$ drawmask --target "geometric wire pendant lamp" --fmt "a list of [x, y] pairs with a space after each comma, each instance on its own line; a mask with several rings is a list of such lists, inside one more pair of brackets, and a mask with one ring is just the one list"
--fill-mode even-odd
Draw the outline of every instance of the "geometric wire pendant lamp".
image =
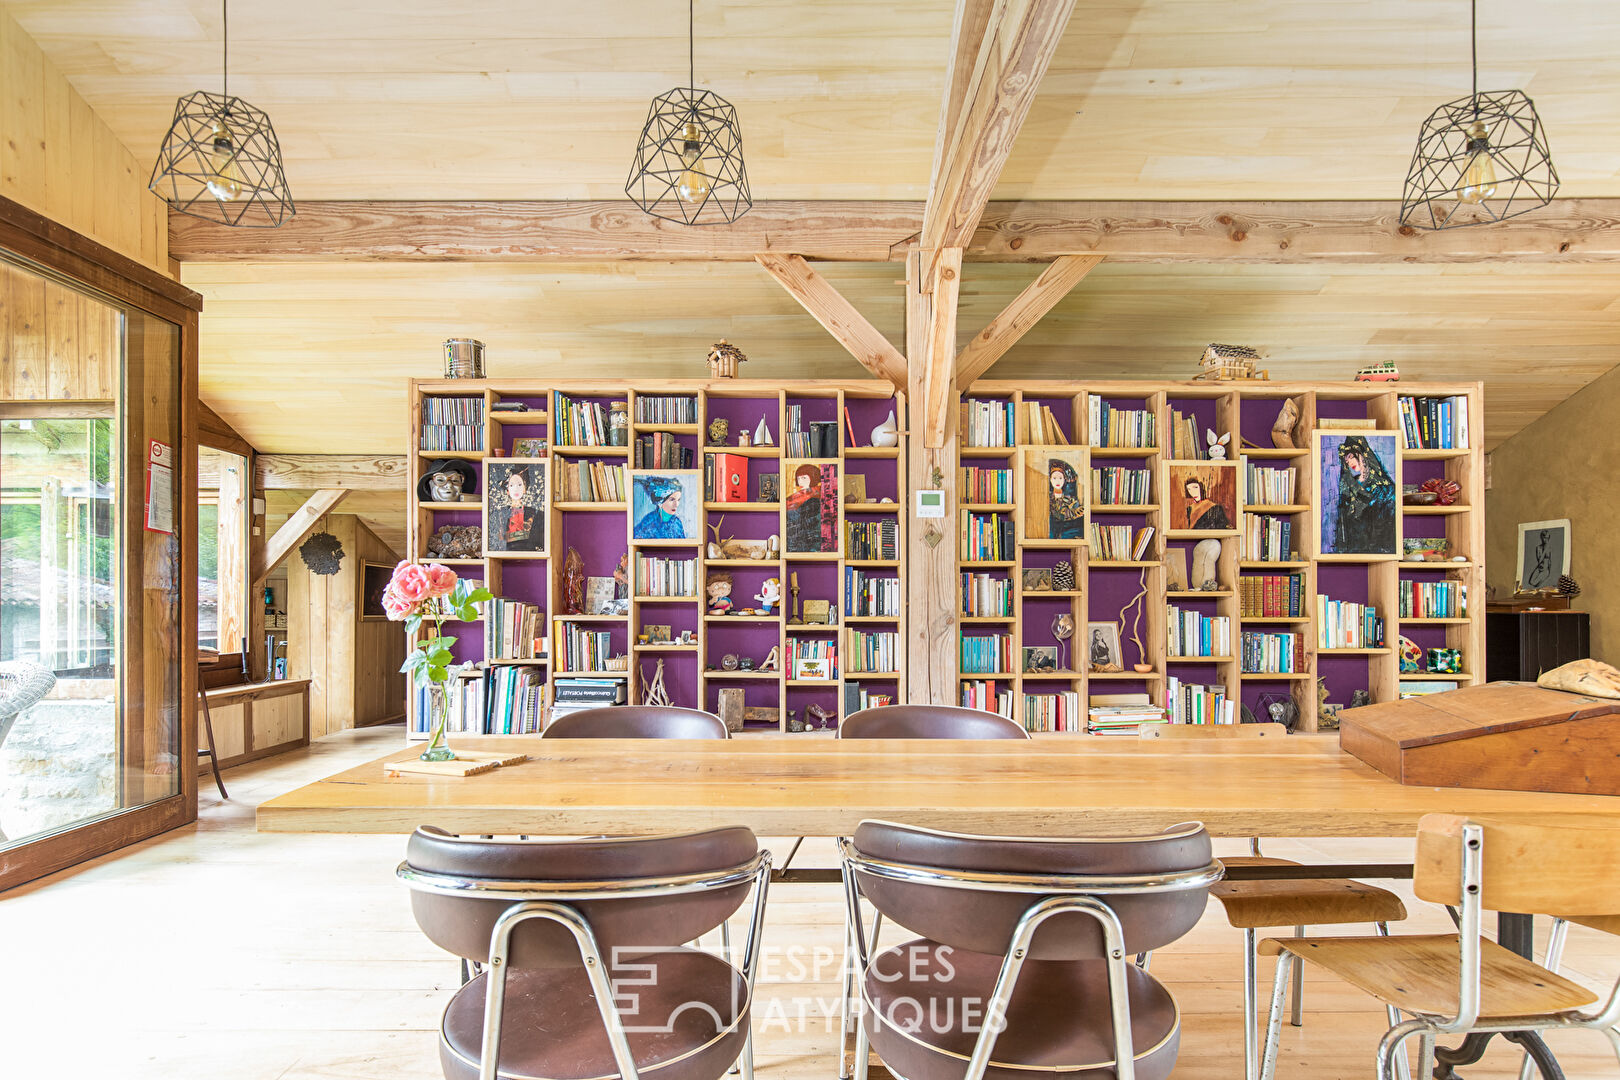
[[689, 86], [675, 88], [653, 100], [638, 145], [625, 190], [627, 195], [649, 215], [689, 225], [732, 223], [752, 207], [744, 163], [740, 130], [734, 107], [715, 93], [695, 88], [695, 45], [693, 0], [689, 0]]
[[286, 183], [279, 144], [267, 114], [228, 92], [228, 0], [221, 0], [225, 10], [223, 81], [221, 94], [197, 91], [178, 99], [172, 124], [161, 146], [148, 188], [179, 212], [234, 227], [276, 227], [296, 211]]
[[1438, 107], [1423, 124], [1406, 180], [1400, 217], [1401, 224], [1432, 230], [1483, 224], [1519, 215], [1550, 203], [1559, 185], [1542, 126], [1530, 98], [1518, 90], [1478, 92], [1476, 1], [1471, 0], [1471, 32], [1473, 63], [1473, 95]]

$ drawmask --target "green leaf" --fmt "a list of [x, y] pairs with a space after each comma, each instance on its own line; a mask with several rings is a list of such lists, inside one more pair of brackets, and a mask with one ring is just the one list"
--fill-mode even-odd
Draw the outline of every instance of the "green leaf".
[[448, 681], [449, 675], [447, 669], [435, 667], [429, 669], [428, 677], [431, 682], [438, 683], [444, 683]]
[[426, 664], [427, 660], [425, 655], [419, 650], [409, 655], [400, 669], [401, 672], [414, 673]]
[[494, 598], [492, 592], [487, 588], [481, 586], [471, 591], [465, 600], [470, 603], [481, 603], [490, 601]]
[[429, 652], [427, 658], [428, 662], [435, 667], [447, 667], [451, 665], [454, 659], [452, 654], [448, 648], [439, 648]]
[[474, 621], [478, 619], [479, 613], [476, 607], [469, 603], [467, 606], [460, 608], [458, 614], [461, 619], [465, 621]]
[[420, 626], [423, 620], [421, 615], [414, 614], [407, 617], [405, 621], [405, 627], [408, 633], [414, 634]]

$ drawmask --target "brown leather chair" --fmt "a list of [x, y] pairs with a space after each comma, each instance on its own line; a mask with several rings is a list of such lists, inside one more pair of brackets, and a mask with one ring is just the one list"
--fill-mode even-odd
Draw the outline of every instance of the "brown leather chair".
[[[1191, 930], [1205, 910], [1209, 886], [1223, 873], [1203, 825], [1189, 822], [1150, 836], [1057, 839], [963, 835], [868, 820], [842, 845], [847, 905], [852, 913], [863, 896], [887, 918], [920, 936], [880, 952], [865, 941], [853, 916], [862, 1003], [855, 1050], [856, 1080], [865, 1080], [869, 1050], [876, 1049], [895, 1074], [911, 1080], [1103, 1080], [1158, 1080], [1169, 1075], [1178, 1054], [1180, 1019], [1176, 1002], [1151, 973], [1128, 962], [1127, 954], [1162, 948]], [[1005, 1016], [1004, 1026], [986, 1022], [985, 1017]]]
[[704, 711], [680, 707], [643, 705], [605, 707], [578, 711], [559, 718], [544, 729], [542, 736], [548, 738], [684, 739], [727, 739], [729, 734], [724, 723], [717, 715]]
[[1029, 734], [1019, 724], [999, 714], [958, 706], [923, 704], [899, 704], [864, 709], [846, 716], [838, 728], [839, 739], [1029, 739]]
[[[454, 993], [441, 1020], [440, 1059], [447, 1080], [639, 1076], [651, 1080], [717, 1080], [736, 1062], [752, 1078], [751, 1010], [770, 861], [746, 827], [658, 837], [524, 840], [459, 837], [425, 826], [414, 833], [397, 874], [410, 886], [415, 920], [432, 941], [453, 954], [485, 965], [485, 971]], [[752, 921], [741, 970], [722, 958], [683, 945], [729, 919], [753, 891]]]

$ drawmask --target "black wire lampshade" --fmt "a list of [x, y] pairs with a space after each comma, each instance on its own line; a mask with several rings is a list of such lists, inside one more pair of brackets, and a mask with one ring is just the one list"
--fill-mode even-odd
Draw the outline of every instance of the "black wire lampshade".
[[285, 178], [279, 144], [267, 114], [234, 96], [198, 91], [178, 99], [173, 122], [160, 148], [149, 188], [179, 212], [231, 226], [250, 227], [276, 227], [296, 211]]
[[1405, 184], [1400, 220], [1404, 224], [1434, 230], [1500, 221], [1546, 205], [1560, 186], [1548, 147], [1546, 135], [1530, 98], [1518, 90], [1479, 93], [1438, 107], [1424, 122]]
[[638, 143], [636, 154], [625, 190], [628, 196], [650, 215], [690, 225], [730, 223], [752, 208], [743, 156], [741, 134], [734, 106], [710, 91], [687, 87], [674, 89], [654, 99]]

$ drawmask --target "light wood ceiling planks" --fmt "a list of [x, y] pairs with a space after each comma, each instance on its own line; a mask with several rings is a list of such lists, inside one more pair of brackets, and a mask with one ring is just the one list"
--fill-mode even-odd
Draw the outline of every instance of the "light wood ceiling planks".
[[[1468, 93], [1467, 7], [1461, 0], [1228, 0], [1089, 0], [1078, 6], [996, 189], [997, 198], [1206, 199], [1395, 199], [1421, 121], [1434, 106]], [[592, 5], [463, 4], [402, 0], [384, 7], [287, 0], [233, 9], [231, 88], [273, 115], [298, 198], [618, 198], [649, 99], [685, 79], [685, 5], [669, 0], [606, 0]], [[949, 0], [819, 1], [711, 0], [697, 4], [698, 79], [738, 105], [753, 193], [760, 199], [923, 198], [929, 175], [955, 7]], [[212, 0], [5, 0], [8, 9], [141, 161], [150, 161], [179, 94], [219, 84], [219, 8]], [[1620, 196], [1620, 143], [1613, 138], [1620, 85], [1620, 7], [1600, 0], [1549, 0], [1536, 4], [1484, 4], [1480, 10], [1481, 85], [1521, 88], [1536, 98], [1568, 196]]]

